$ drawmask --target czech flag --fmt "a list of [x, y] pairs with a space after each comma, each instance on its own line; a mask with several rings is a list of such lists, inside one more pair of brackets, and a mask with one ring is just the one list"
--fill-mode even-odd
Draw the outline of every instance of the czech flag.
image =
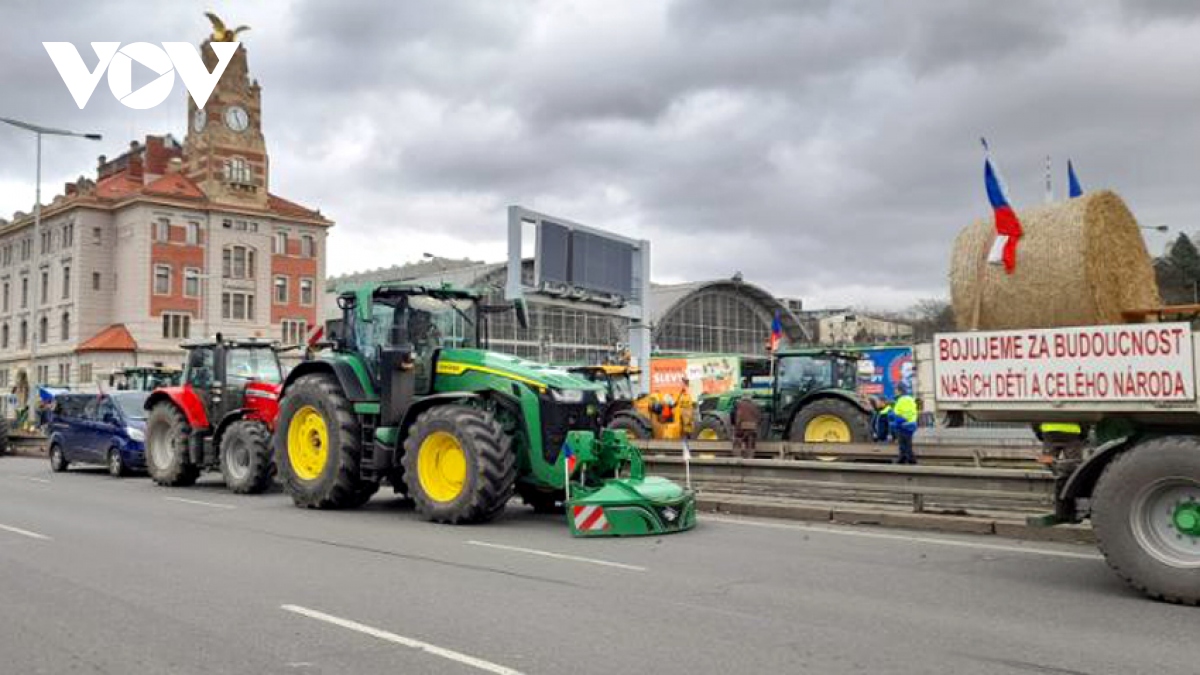
[[1083, 191], [1073, 167], [1072, 161], [1068, 160], [1068, 173], [1069, 195], [1070, 198], [1082, 197]]
[[569, 443], [564, 442], [562, 449], [562, 453], [565, 459], [564, 462], [566, 474], [568, 477], [572, 475], [577, 464], [577, 457], [574, 453]]
[[1017, 242], [1023, 233], [1019, 220], [1009, 201], [1005, 187], [998, 173], [991, 162], [986, 140], [981, 139], [985, 150], [985, 163], [984, 172], [986, 191], [994, 213], [997, 236], [989, 255], [989, 263], [1003, 263], [1006, 272], [1010, 274], [1015, 270]]
[[783, 333], [781, 317], [781, 313], [778, 309], [775, 311], [771, 329], [770, 344], [770, 351], [775, 352], [778, 348], [783, 338]]

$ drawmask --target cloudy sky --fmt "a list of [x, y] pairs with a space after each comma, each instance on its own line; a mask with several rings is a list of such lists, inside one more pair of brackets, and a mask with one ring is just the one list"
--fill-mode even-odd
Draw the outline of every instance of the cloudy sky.
[[[1143, 222], [1189, 232], [1200, 229], [1200, 2], [1037, 2], [706, 0], [322, 0], [210, 2], [0, 0], [0, 115], [104, 134], [104, 142], [51, 138], [45, 148], [44, 184], [55, 189], [147, 133], [186, 133], [185, 93], [177, 77], [176, 94], [155, 110], [133, 111], [116, 103], [103, 80], [84, 111], [77, 108], [40, 42], [71, 41], [93, 67], [89, 41], [200, 41], [208, 31], [205, 9], [253, 29], [243, 35], [252, 72], [263, 86], [264, 128], [272, 161], [272, 191], [332, 216], [329, 272], [342, 273], [418, 259], [422, 253], [499, 261], [504, 255], [504, 207], [515, 203], [654, 242], [653, 276], [660, 283], [726, 277], [738, 271], [780, 295], [802, 297], [808, 306], [859, 304], [883, 308], [947, 294], [948, 249], [958, 229], [987, 213], [978, 136], [987, 134], [1018, 206], [1041, 201], [1045, 155], [1054, 157], [1056, 189], [1063, 189], [1066, 157], [1072, 158], [1086, 188], [1114, 187]], [[32, 208], [34, 163], [32, 138], [0, 127], [0, 215]], [[1147, 232], [1152, 251], [1161, 250], [1167, 236]]]

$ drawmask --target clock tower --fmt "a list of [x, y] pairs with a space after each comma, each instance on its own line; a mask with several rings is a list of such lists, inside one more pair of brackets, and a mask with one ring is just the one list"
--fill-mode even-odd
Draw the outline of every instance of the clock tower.
[[[200, 187], [210, 200], [230, 205], [266, 208], [268, 203], [269, 165], [261, 123], [261, 89], [258, 82], [250, 80], [245, 43], [241, 43], [203, 109], [198, 108], [192, 98], [188, 96], [188, 130], [183, 150], [185, 174]], [[217, 56], [210, 46], [211, 38], [201, 45], [202, 61], [211, 73], [217, 64]]]

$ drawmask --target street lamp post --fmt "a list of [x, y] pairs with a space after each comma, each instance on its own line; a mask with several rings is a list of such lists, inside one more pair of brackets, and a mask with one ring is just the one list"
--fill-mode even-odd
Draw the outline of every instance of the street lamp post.
[[1169, 226], [1165, 225], [1161, 225], [1149, 226], [1139, 225], [1139, 228], [1147, 230], [1158, 231], [1156, 232], [1164, 233], [1168, 232]]
[[[79, 137], [97, 141], [102, 140], [102, 135], [94, 133], [80, 133], [37, 125], [8, 118], [0, 117], [0, 122], [35, 133], [36, 139], [36, 172], [34, 218], [34, 226], [31, 244], [35, 263], [40, 262], [41, 187], [42, 136], [47, 135]], [[36, 309], [31, 314], [35, 334], [30, 343], [30, 370], [33, 371], [30, 389], [31, 399], [40, 396], [38, 392], [39, 380], [37, 369], [37, 346], [42, 336]], [[40, 266], [36, 264], [31, 272], [32, 284], [33, 308], [40, 306], [39, 284]]]

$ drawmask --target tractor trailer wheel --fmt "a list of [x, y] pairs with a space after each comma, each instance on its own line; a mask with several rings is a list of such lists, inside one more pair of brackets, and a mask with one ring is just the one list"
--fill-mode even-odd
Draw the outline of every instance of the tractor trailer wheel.
[[231, 423], [222, 435], [220, 443], [220, 466], [222, 475], [228, 489], [237, 494], [256, 494], [264, 492], [271, 484], [273, 469], [271, 436], [265, 424], [258, 421], [242, 419]]
[[818, 399], [803, 407], [794, 418], [789, 428], [788, 439], [794, 442], [817, 443], [862, 443], [869, 442], [871, 438], [870, 419], [868, 415], [847, 401], [835, 399]]
[[501, 513], [514, 493], [518, 465], [510, 440], [494, 416], [485, 410], [460, 404], [448, 404], [435, 407], [420, 414], [410, 431], [404, 445], [403, 463], [408, 491], [418, 513], [428, 520], [453, 524], [486, 522]]
[[147, 470], [154, 482], [160, 485], [174, 487], [190, 486], [195, 483], [200, 473], [199, 468], [189, 461], [188, 452], [188, 441], [191, 430], [182, 412], [175, 404], [168, 401], [162, 401], [154, 406], [149, 413], [146, 424], [146, 447], [145, 458]]
[[702, 419], [694, 434], [695, 440], [729, 440], [732, 436], [728, 425], [725, 420], [720, 417], [713, 415], [706, 415]]
[[629, 414], [617, 414], [607, 426], [608, 429], [621, 430], [625, 431], [630, 440], [644, 440], [651, 439], [653, 435], [652, 427], [650, 423], [639, 415]]
[[287, 391], [281, 403], [277, 420], [274, 447], [280, 480], [297, 506], [322, 509], [358, 507], [365, 503], [361, 496], [369, 483], [360, 479], [359, 464], [362, 454], [361, 427], [351, 404], [332, 375], [319, 373], [301, 377]]
[[1120, 577], [1152, 598], [1190, 605], [1200, 605], [1200, 436], [1170, 436], [1148, 440], [1114, 458], [1100, 477], [1093, 492], [1091, 517], [1100, 549], [1108, 563]]

